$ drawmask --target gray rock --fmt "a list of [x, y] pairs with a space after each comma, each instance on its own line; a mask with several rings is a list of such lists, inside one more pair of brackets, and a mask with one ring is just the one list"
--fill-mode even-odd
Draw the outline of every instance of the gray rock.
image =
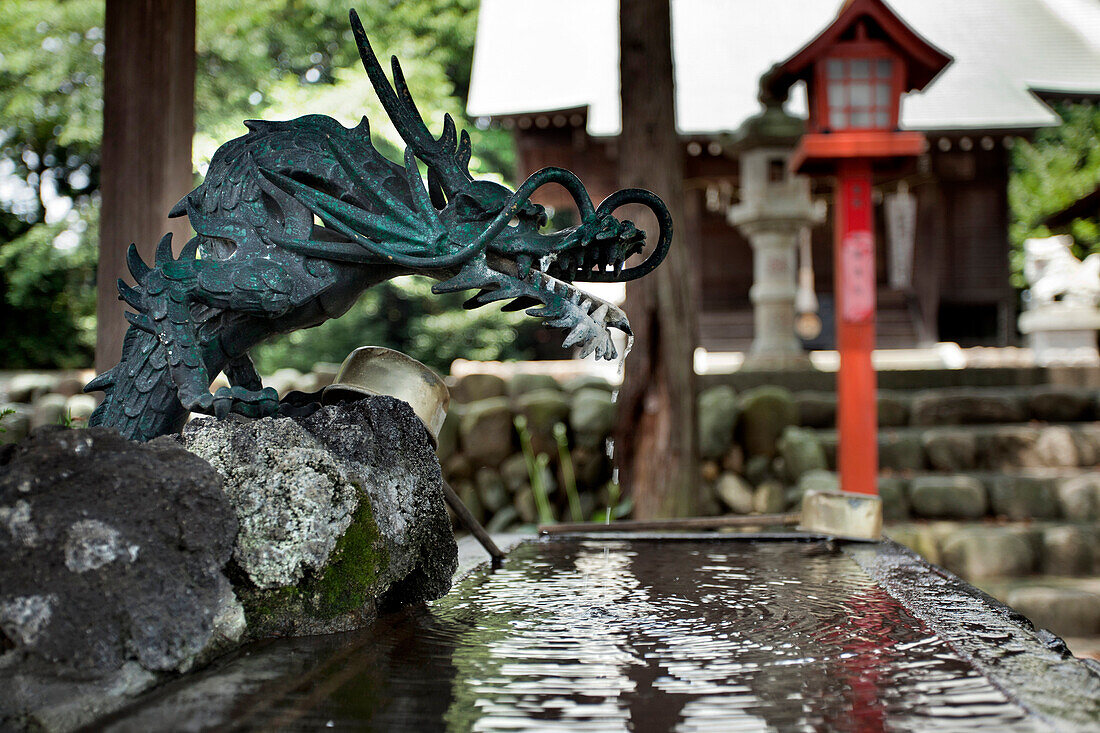
[[1075, 521], [1092, 521], [1100, 519], [1100, 472], [1093, 471], [1058, 481], [1055, 490], [1063, 514], [1067, 519]]
[[570, 453], [578, 486], [592, 490], [602, 486], [611, 476], [611, 466], [603, 446], [596, 448], [578, 447], [573, 449]]
[[977, 439], [973, 432], [961, 429], [944, 428], [944, 429], [933, 428], [923, 431], [921, 435], [921, 442], [929, 466], [937, 471], [956, 472], [972, 470], [977, 465]]
[[0, 413], [5, 413], [0, 419], [0, 445], [16, 443], [26, 437], [30, 430], [32, 410], [28, 405], [16, 403], [0, 404]]
[[536, 455], [543, 452], [556, 458], [558, 451], [558, 446], [554, 434], [554, 426], [559, 423], [567, 424], [570, 416], [571, 401], [568, 395], [557, 389], [543, 389], [539, 388], [519, 395], [514, 400], [516, 412], [526, 417], [526, 428], [531, 438], [532, 447]]
[[877, 410], [878, 424], [883, 427], [900, 427], [908, 424], [909, 418], [909, 399], [905, 393], [879, 390], [877, 401]]
[[1093, 419], [1093, 404], [1096, 392], [1079, 388], [1054, 385], [1044, 385], [1030, 389], [1026, 399], [1027, 411], [1031, 419], [1049, 422], [1070, 422]]
[[779, 481], [765, 481], [755, 489], [753, 497], [753, 508], [756, 513], [769, 514], [782, 512], [786, 507], [785, 489]]
[[134, 661], [127, 661], [119, 669], [88, 679], [62, 678], [48, 673], [15, 671], [4, 680], [6, 697], [0, 695], [0, 728], [5, 730], [68, 731], [84, 728], [88, 723], [113, 712], [125, 705], [134, 697], [157, 683], [159, 677]]
[[823, 429], [835, 427], [836, 421], [837, 400], [835, 392], [798, 391], [792, 395], [799, 417], [799, 424], [803, 427]]
[[1035, 444], [1035, 453], [1040, 466], [1056, 468], [1071, 467], [1082, 465], [1073, 432], [1068, 427], [1055, 425], [1043, 427]]
[[1009, 528], [977, 526], [959, 530], [941, 542], [941, 561], [945, 567], [969, 581], [1026, 575], [1031, 573], [1037, 565], [1036, 553], [1025, 534]]
[[302, 380], [303, 374], [296, 369], [289, 367], [285, 367], [277, 370], [263, 379], [264, 385], [273, 388], [282, 396], [289, 392], [299, 388], [299, 384]]
[[736, 474], [728, 473], [723, 473], [719, 478], [715, 486], [715, 492], [722, 503], [732, 511], [739, 514], [750, 514], [754, 508], [754, 490], [746, 481]]
[[797, 409], [788, 390], [773, 386], [761, 386], [745, 392], [741, 398], [741, 415], [737, 425], [737, 434], [748, 455], [760, 455], [770, 458], [775, 456], [778, 439], [785, 428], [798, 423]]
[[576, 445], [586, 448], [602, 448], [606, 439], [610, 435], [615, 422], [616, 406], [609, 391], [591, 387], [585, 387], [576, 391], [573, 395], [570, 408], [569, 423], [574, 433]]
[[722, 458], [721, 462], [721, 466], [724, 470], [740, 474], [744, 473], [746, 465], [743, 447], [734, 443]]
[[898, 521], [907, 519], [909, 515], [909, 503], [907, 495], [908, 481], [900, 477], [888, 476], [883, 476], [878, 478], [878, 490], [882, 501], [883, 513], [883, 519], [887, 521]]
[[1006, 602], [1026, 616], [1038, 627], [1047, 629], [1060, 636], [1073, 637], [1088, 637], [1100, 634], [1100, 595], [1076, 589], [1036, 586], [1015, 589], [1008, 594]]
[[458, 453], [452, 455], [441, 463], [445, 480], [452, 482], [473, 478], [475, 470], [470, 460], [464, 454]]
[[233, 556], [250, 582], [237, 588], [247, 615], [250, 636], [328, 633], [356, 628], [372, 620], [380, 606], [419, 602], [444, 595], [457, 564], [457, 549], [443, 503], [440, 471], [425, 428], [406, 403], [385, 396], [326, 407], [303, 418], [267, 418], [250, 422], [206, 419], [189, 422], [181, 439], [189, 449], [209, 461], [224, 477], [225, 491], [242, 525]]
[[463, 404], [467, 404], [494, 397], [507, 396], [507, 386], [505, 380], [499, 376], [487, 374], [471, 374], [460, 378], [454, 386], [449, 389], [453, 401]]
[[804, 473], [814, 470], [827, 470], [827, 459], [819, 438], [815, 431], [791, 426], [785, 429], [781, 435], [777, 445], [779, 456], [783, 459], [784, 473], [784, 478], [789, 482], [795, 483]]
[[28, 404], [49, 393], [54, 391], [59, 381], [56, 375], [31, 372], [16, 375], [9, 380], [6, 386], [6, 399], [12, 402]]
[[1029, 425], [1002, 425], [990, 427], [975, 433], [978, 444], [976, 467], [984, 470], [999, 471], [1011, 470], [1017, 468], [1034, 468], [1046, 465], [1036, 449], [1040, 436], [1040, 428]]
[[1051, 519], [1059, 516], [1059, 504], [1055, 494], [1052, 480], [1041, 477], [1014, 475], [994, 475], [989, 483], [990, 508], [993, 514], [1017, 521], [1032, 519]]
[[208, 461], [225, 478], [225, 492], [237, 515], [240, 526], [233, 557], [238, 566], [259, 589], [273, 589], [294, 585], [306, 575], [322, 572], [339, 539], [344, 535], [361, 500], [345, 465], [305, 429], [291, 418], [243, 423], [232, 421], [197, 420], [190, 423], [184, 434], [185, 447]]
[[69, 397], [66, 402], [65, 409], [67, 416], [76, 426], [85, 427], [89, 418], [97, 405], [97, 400], [93, 395], [87, 394], [77, 394]]
[[[452, 488], [456, 491], [460, 499], [476, 520], [480, 523], [484, 522], [487, 513], [484, 508], [480, 499], [477, 488], [474, 483], [468, 480], [464, 480]], [[461, 529], [466, 530], [465, 525]]]
[[776, 478], [775, 473], [772, 469], [772, 461], [766, 456], [752, 456], [745, 464], [744, 476], [750, 483], [755, 486], [767, 480]]
[[618, 387], [610, 383], [602, 377], [587, 375], [583, 375], [568, 379], [561, 385], [564, 390], [571, 394], [575, 394], [584, 389], [597, 389], [611, 394], [617, 391]]
[[536, 500], [533, 490], [530, 486], [524, 486], [515, 496], [513, 505], [516, 510], [521, 521], [528, 524], [533, 524], [539, 522], [539, 517]]
[[1042, 572], [1052, 575], [1088, 575], [1094, 572], [1097, 549], [1100, 544], [1100, 531], [1094, 526], [1059, 525], [1042, 529]]
[[886, 428], [880, 431], [878, 443], [879, 449], [879, 464], [882, 469], [904, 472], [919, 471], [926, 467], [926, 455], [920, 436], [908, 430], [899, 430]]
[[67, 398], [61, 395], [51, 393], [42, 396], [35, 400], [30, 425], [31, 429], [67, 423]]
[[39, 429], [21, 443], [0, 449], [0, 609], [0, 625], [7, 648], [0, 657], [0, 698], [0, 721], [20, 719], [44, 726], [55, 720], [69, 721], [67, 727], [87, 721], [87, 705], [72, 707], [69, 703], [92, 689], [101, 697], [91, 709], [102, 712], [120, 704], [119, 695], [135, 694], [153, 683], [161, 672], [185, 671], [242, 638], [241, 608], [222, 570], [231, 555], [237, 524], [217, 474], [207, 463], [165, 438], [144, 444], [127, 441], [111, 429], [70, 430], [56, 427]]
[[74, 375], [73, 374], [59, 376], [55, 385], [51, 391], [66, 397], [70, 397], [81, 394], [86, 380]]
[[526, 459], [522, 454], [517, 453], [510, 456], [502, 462], [499, 468], [500, 475], [509, 491], [514, 494], [530, 481], [530, 474], [528, 470]]
[[953, 388], [949, 389], [923, 390], [915, 394], [910, 407], [910, 424], [921, 426], [935, 426], [985, 423], [989, 424], [1022, 422], [1025, 418], [1025, 411], [1022, 399], [1014, 392], [1007, 390], [985, 390], [978, 392], [968, 388]]
[[436, 454], [441, 463], [457, 452], [459, 445], [459, 426], [463, 412], [462, 406], [452, 402], [437, 436], [437, 443]]
[[889, 538], [911, 549], [933, 564], [943, 564], [939, 548], [940, 538], [935, 530], [926, 523], [919, 524], [902, 524], [885, 527], [884, 534]]
[[487, 522], [485, 526], [486, 530], [491, 533], [501, 532], [515, 526], [520, 523], [519, 515], [514, 506], [509, 505], [504, 507], [491, 518]]
[[488, 513], [492, 514], [507, 504], [509, 500], [509, 493], [499, 472], [489, 467], [481, 467], [476, 471], [475, 482], [480, 503]]
[[797, 487], [800, 499], [807, 491], [814, 491], [832, 493], [840, 492], [839, 478], [837, 474], [826, 470], [812, 470], [803, 474], [799, 479]]
[[520, 373], [512, 376], [507, 383], [507, 390], [510, 397], [515, 398], [523, 394], [539, 389], [547, 389], [556, 391], [561, 389], [561, 385], [552, 376], [544, 374], [528, 374]]
[[462, 452], [471, 460], [481, 465], [497, 466], [507, 457], [512, 454], [515, 443], [513, 419], [513, 415], [508, 399], [501, 397], [494, 397], [467, 404], [461, 416], [459, 427], [460, 441]]
[[704, 458], [718, 459], [728, 451], [733, 442], [733, 430], [739, 414], [739, 407], [737, 397], [731, 386], [719, 385], [707, 389], [700, 393], [697, 399], [697, 417], [700, 455]]
[[934, 476], [917, 476], [911, 480], [909, 488], [909, 499], [913, 513], [919, 516], [930, 518], [948, 518], [971, 519], [983, 516], [986, 512], [988, 504], [987, 493], [982, 482], [971, 476], [962, 475]]

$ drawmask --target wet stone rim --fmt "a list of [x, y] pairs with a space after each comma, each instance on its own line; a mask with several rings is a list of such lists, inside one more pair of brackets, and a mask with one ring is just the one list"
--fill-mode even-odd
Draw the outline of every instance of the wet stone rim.
[[910, 551], [890, 540], [879, 545], [845, 544], [844, 550], [878, 585], [939, 636], [1008, 697], [1058, 730], [1100, 730], [1100, 663], [1074, 658], [1060, 638], [1045, 630], [1036, 630], [1030, 620], [946, 570], [929, 564]]

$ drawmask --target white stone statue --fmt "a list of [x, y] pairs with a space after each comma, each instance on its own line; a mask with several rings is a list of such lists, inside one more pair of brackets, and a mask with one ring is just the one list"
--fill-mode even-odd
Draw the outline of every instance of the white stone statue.
[[1059, 301], [1080, 306], [1093, 307], [1100, 305], [1100, 254], [1091, 254], [1082, 261], [1077, 259], [1072, 252], [1073, 239], [1068, 234], [1039, 239], [1026, 239], [1024, 245], [1025, 254], [1024, 273], [1030, 287], [1032, 308]]
[[1037, 363], [1043, 365], [1060, 364], [1100, 365], [1100, 352], [1097, 348], [1097, 332], [1100, 328], [1100, 254], [1091, 254], [1082, 261], [1077, 259], [1072, 252], [1073, 237], [1063, 235], [1047, 238], [1026, 240], [1024, 274], [1030, 286], [1030, 298], [1027, 309], [1020, 315], [1019, 326], [1034, 351]]

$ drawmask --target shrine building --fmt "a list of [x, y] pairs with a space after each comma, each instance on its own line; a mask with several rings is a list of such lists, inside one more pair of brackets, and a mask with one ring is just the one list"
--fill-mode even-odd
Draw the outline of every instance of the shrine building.
[[[1002, 346], [1016, 343], [1016, 292], [1009, 282], [1008, 181], [1012, 144], [1060, 121], [1048, 102], [1100, 99], [1100, 6], [1080, 0], [891, 0], [887, 7], [910, 28], [952, 60], [922, 91], [903, 96], [896, 127], [925, 134], [928, 149], [909, 166], [877, 182], [873, 192], [879, 348], [909, 348], [947, 340], [966, 346]], [[753, 282], [753, 250], [730, 216], [742, 197], [737, 139], [743, 123], [761, 112], [760, 79], [774, 66], [806, 46], [849, 4], [833, 0], [773, 0], [767, 3], [724, 0], [672, 0], [672, 29], [678, 127], [684, 146], [685, 221], [678, 223], [678, 246], [690, 247], [702, 347], [712, 351], [747, 351], [753, 339], [753, 312], [748, 293]], [[598, 201], [616, 189], [617, 137], [620, 131], [617, 3], [610, 0], [482, 0], [467, 110], [481, 124], [512, 130], [517, 144], [517, 181], [549, 164], [575, 170]], [[805, 344], [813, 348], [834, 348], [831, 176], [812, 175], [811, 194], [825, 215], [808, 228], [814, 283], [824, 330]], [[916, 220], [906, 245], [889, 219], [887, 202], [899, 196], [916, 203]], [[568, 224], [571, 215], [563, 192], [544, 189], [537, 201], [555, 209], [557, 224]], [[798, 81], [783, 108], [796, 118], [806, 118], [806, 90]], [[848, 109], [849, 114], [875, 114], [870, 101], [865, 109]], [[873, 19], [860, 32], [876, 33]]]

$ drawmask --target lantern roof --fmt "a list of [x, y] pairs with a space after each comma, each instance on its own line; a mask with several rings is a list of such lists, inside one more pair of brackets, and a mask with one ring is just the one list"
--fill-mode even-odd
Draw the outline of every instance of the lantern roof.
[[762, 80], [762, 86], [778, 98], [785, 99], [789, 89], [795, 82], [810, 78], [815, 64], [829, 54], [838, 44], [861, 37], [885, 43], [905, 60], [904, 91], [920, 91], [952, 61], [951, 57], [926, 40], [910, 27], [881, 0], [846, 0], [834, 21], [799, 51], [785, 61], [773, 66]]

